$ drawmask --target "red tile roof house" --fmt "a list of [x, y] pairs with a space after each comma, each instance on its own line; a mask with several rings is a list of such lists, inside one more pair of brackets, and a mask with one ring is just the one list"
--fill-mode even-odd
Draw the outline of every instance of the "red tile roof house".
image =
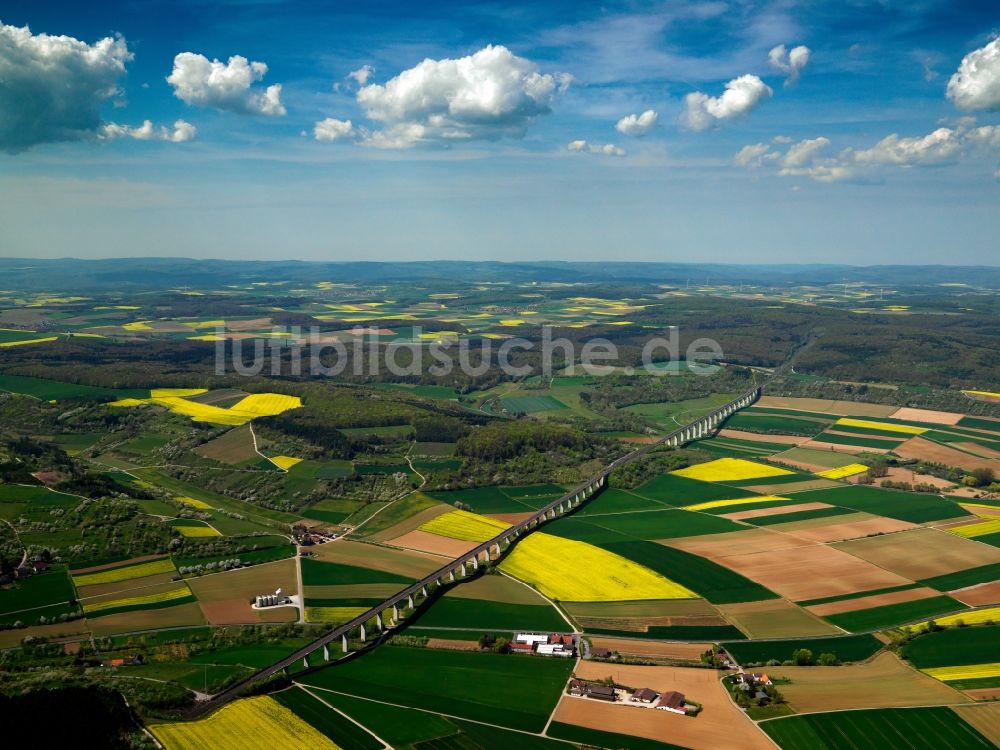
[[670, 711], [675, 713], [685, 715], [686, 711], [684, 707], [685, 703], [685, 698], [683, 694], [675, 691], [671, 691], [663, 694], [656, 706], [656, 709]]
[[618, 696], [614, 688], [606, 685], [597, 684], [595, 685], [590, 685], [586, 695], [589, 698], [613, 702], [618, 700]]
[[630, 699], [635, 702], [639, 702], [648, 704], [656, 701], [659, 697], [659, 693], [649, 688], [641, 688], [634, 691]]
[[514, 642], [510, 644], [510, 648], [512, 652], [530, 653], [534, 653], [534, 644], [527, 643]]
[[572, 648], [575, 644], [573, 635], [552, 634], [549, 638], [549, 644], [560, 644], [566, 647]]

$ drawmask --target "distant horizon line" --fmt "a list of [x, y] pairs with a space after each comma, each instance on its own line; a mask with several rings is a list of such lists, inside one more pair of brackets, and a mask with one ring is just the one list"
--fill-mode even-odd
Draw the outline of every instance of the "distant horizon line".
[[758, 268], [777, 267], [808, 268], [926, 268], [944, 269], [949, 268], [973, 269], [977, 268], [1000, 269], [1000, 264], [974, 263], [894, 263], [890, 262], [863, 264], [852, 263], [796, 262], [792, 261], [749, 263], [718, 261], [642, 260], [576, 260], [554, 259], [520, 260], [439, 258], [435, 259], [382, 260], [304, 259], [244, 259], [217, 257], [171, 256], [104, 256], [97, 258], [88, 258], [76, 256], [28, 257], [0, 255], [0, 263], [9, 262], [39, 263], [73, 261], [87, 263], [115, 261], [155, 261], [159, 262], [176, 261], [258, 264], [347, 265], [415, 265], [444, 264], [493, 264], [513, 266], [580, 265], [708, 266]]

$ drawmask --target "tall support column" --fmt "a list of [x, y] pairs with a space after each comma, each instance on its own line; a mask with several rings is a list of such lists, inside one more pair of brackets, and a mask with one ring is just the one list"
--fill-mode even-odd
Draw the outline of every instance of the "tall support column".
[[377, 613], [375, 617], [376, 623], [376, 628], [380, 631], [384, 630], [384, 625], [381, 613]]
[[449, 582], [453, 582], [456, 580], [455, 571], [450, 569], [449, 574]]
[[465, 578], [467, 574], [466, 567], [466, 563], [463, 561], [460, 565], [461, 573], [461, 577]]
[[329, 646], [324, 644], [323, 649], [323, 655], [324, 661], [330, 661], [330, 657]]
[[428, 592], [425, 586], [421, 586], [421, 593], [425, 599], [428, 597]]
[[473, 571], [478, 570], [479, 565], [478, 564], [478, 553], [477, 555], [473, 556], [471, 560]]
[[361, 642], [365, 642], [366, 640], [366, 629], [364, 624], [360, 625], [360, 638]]
[[303, 668], [308, 669], [310, 665], [309, 664], [308, 655], [304, 656], [302, 661], [303, 663]]
[[348, 651], [348, 639], [347, 634], [342, 634], [342, 653], [347, 655]]
[[498, 559], [501, 555], [501, 546], [499, 542], [495, 544], [496, 555]]
[[414, 597], [411, 593], [409, 596], [408, 594], [408, 608], [412, 610], [413, 609], [415, 609]]

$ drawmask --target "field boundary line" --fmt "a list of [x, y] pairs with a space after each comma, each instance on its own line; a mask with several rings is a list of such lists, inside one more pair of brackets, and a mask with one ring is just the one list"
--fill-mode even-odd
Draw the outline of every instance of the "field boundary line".
[[[328, 688], [310, 685], [313, 689], [379, 704], [426, 713], [447, 718], [486, 726], [520, 734], [537, 737], [542, 737], [543, 735], [531, 732], [464, 717], [412, 706], [374, 699]], [[567, 740], [545, 737], [548, 739], [576, 747], [577, 743]], [[293, 684], [301, 686], [296, 680]]]
[[943, 708], [970, 707], [982, 705], [987, 706], [993, 704], [989, 702], [977, 702], [970, 699], [970, 702], [956, 703], [940, 703], [911, 706], [894, 706], [847, 708], [830, 710], [812, 711], [801, 712], [784, 716], [770, 717], [754, 722], [759, 724], [804, 716], [864, 711], [885, 710], [910, 710], [942, 707]]
[[336, 713], [342, 716], [352, 723], [383, 744], [383, 746], [389, 750], [394, 750], [394, 746], [389, 743], [343, 711], [332, 705], [318, 696], [301, 684], [296, 682], [294, 685]]

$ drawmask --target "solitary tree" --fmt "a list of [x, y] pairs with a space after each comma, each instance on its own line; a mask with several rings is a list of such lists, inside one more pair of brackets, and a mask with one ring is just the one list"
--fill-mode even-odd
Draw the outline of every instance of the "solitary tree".
[[809, 649], [805, 648], [801, 648], [794, 651], [792, 655], [792, 659], [797, 666], [810, 666], [814, 664], [813, 652]]

